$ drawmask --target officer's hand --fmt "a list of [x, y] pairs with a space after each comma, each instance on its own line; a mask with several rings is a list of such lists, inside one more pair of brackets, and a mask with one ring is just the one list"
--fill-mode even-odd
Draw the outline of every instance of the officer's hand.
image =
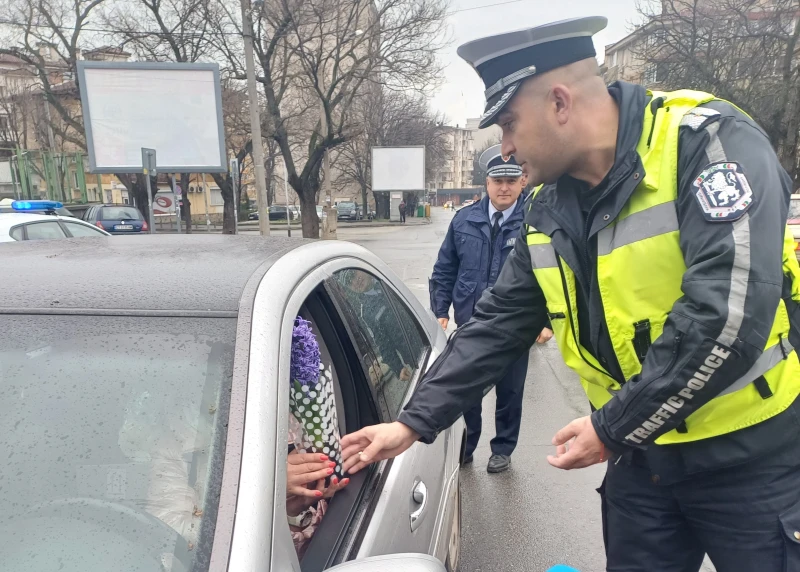
[[366, 427], [354, 433], [344, 436], [341, 440], [343, 462], [343, 470], [352, 474], [356, 473], [371, 463], [398, 456], [405, 451], [419, 439], [420, 435], [406, 425], [396, 421], [397, 422], [375, 425]]
[[597, 435], [591, 422], [590, 416], [586, 416], [575, 420], [562, 429], [554, 436], [552, 443], [557, 446], [557, 454], [548, 456], [547, 460], [554, 467], [567, 470], [587, 467], [605, 461], [606, 457], [605, 447]]
[[438, 321], [441, 326], [443, 330], [446, 330], [449, 323], [449, 319], [447, 318], [438, 318]]
[[541, 344], [547, 343], [553, 336], [553, 331], [548, 328], [544, 328], [541, 332], [537, 338], [536, 343]]

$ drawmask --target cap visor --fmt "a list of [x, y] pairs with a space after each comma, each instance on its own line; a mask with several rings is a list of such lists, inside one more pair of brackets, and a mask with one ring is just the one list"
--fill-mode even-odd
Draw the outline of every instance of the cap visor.
[[480, 120], [479, 127], [481, 129], [491, 126], [497, 122], [497, 116], [508, 103], [520, 85], [518, 82], [510, 86], [505, 90], [492, 97], [486, 104], [485, 110]]

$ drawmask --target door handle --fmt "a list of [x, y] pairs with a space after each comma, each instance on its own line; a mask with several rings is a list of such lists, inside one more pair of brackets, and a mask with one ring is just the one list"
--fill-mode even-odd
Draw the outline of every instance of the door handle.
[[417, 480], [412, 490], [412, 507], [415, 506], [419, 507], [410, 513], [410, 523], [412, 531], [416, 530], [422, 523], [427, 505], [427, 500], [428, 492], [425, 483], [420, 480]]

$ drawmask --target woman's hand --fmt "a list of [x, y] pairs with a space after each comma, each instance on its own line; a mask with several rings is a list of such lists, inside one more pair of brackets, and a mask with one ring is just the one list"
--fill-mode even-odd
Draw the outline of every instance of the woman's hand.
[[287, 472], [287, 483], [286, 492], [287, 496], [298, 496], [313, 499], [323, 498], [323, 491], [316, 488], [307, 487], [311, 483], [324, 482], [327, 477], [333, 474], [334, 463], [325, 455], [314, 453], [299, 453], [293, 451], [288, 455]]
[[351, 480], [348, 477], [339, 481], [337, 477], [333, 477], [330, 486], [325, 487], [325, 479], [320, 479], [313, 490], [309, 489], [313, 493], [322, 493], [312, 498], [305, 496], [294, 496], [288, 497], [286, 503], [288, 516], [296, 516], [306, 509], [313, 505], [319, 498], [329, 499], [333, 497], [335, 493], [347, 486]]

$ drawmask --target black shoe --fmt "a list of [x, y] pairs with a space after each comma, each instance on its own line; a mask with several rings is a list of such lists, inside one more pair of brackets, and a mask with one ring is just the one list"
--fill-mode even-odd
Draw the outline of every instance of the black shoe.
[[498, 473], [506, 471], [511, 465], [511, 460], [510, 456], [495, 454], [493, 454], [490, 459], [487, 466], [487, 472], [492, 473]]
[[473, 455], [467, 455], [463, 460], [461, 464], [462, 466], [466, 466], [467, 465], [472, 464], [473, 460]]

